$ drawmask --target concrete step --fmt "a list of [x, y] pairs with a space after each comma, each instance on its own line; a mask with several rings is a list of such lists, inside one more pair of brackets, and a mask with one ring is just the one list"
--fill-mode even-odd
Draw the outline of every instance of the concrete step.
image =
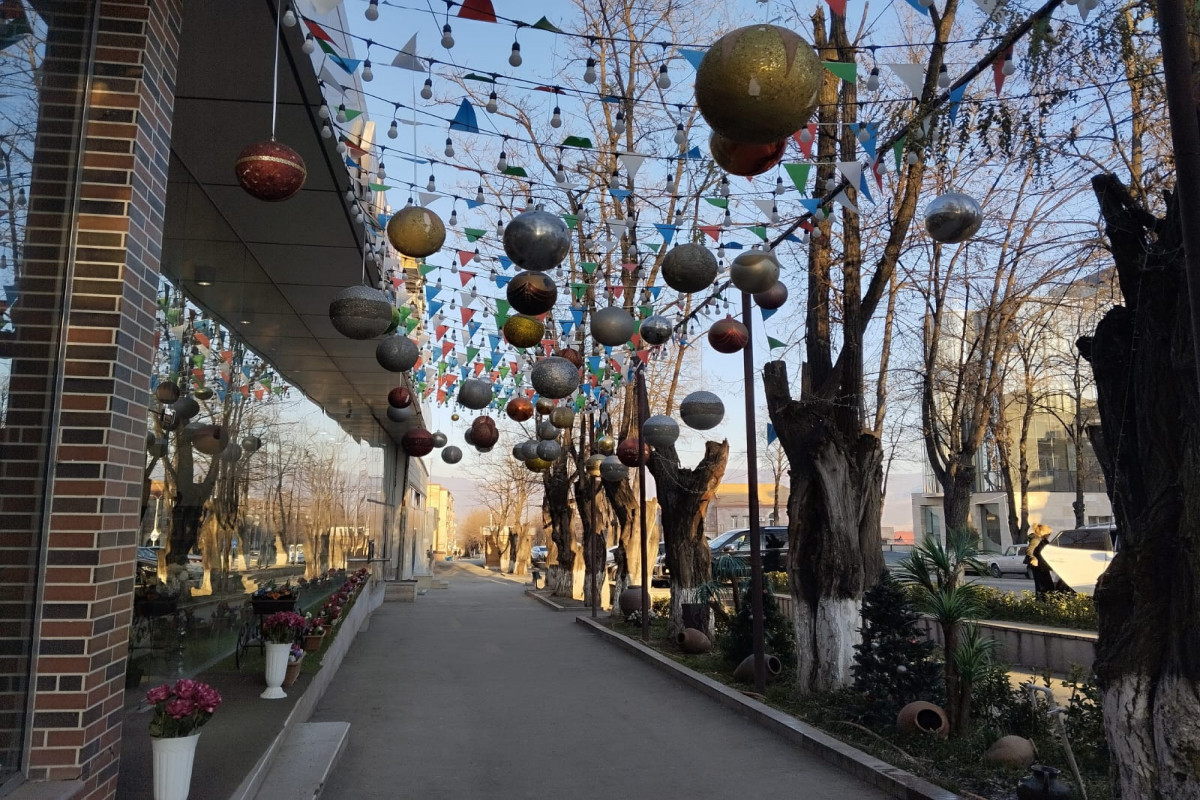
[[329, 776], [346, 746], [350, 724], [345, 722], [311, 722], [295, 725], [272, 762], [261, 787], [255, 796], [255, 800], [311, 800], [319, 797]]

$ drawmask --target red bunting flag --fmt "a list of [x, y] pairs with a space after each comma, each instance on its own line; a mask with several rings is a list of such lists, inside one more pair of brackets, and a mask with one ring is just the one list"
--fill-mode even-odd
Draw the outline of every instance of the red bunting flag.
[[461, 284], [465, 287], [470, 280], [475, 277], [476, 273], [464, 270], [461, 270], [459, 274], [460, 276]]
[[262, 388], [257, 388], [254, 392], [255, 399], [260, 401], [263, 400], [265, 390]]
[[308, 28], [315, 38], [323, 40], [332, 44], [334, 39], [317, 23], [307, 19], [305, 19], [305, 23]]
[[447, 394], [444, 390], [440, 389], [437, 392], [437, 402], [439, 405], [444, 404], [446, 400]]
[[644, 363], [642, 364], [647, 364], [649, 359], [649, 350], [637, 350], [635, 353], [638, 358]]
[[699, 229], [715, 241], [718, 241], [721, 228], [719, 225], [709, 225], [707, 226], [699, 226]]
[[460, 18], [496, 23], [497, 19], [491, 0], [464, 0], [457, 15]]
[[554, 345], [554, 339], [545, 339], [541, 342], [543, 347], [544, 353], [547, 356], [551, 355]]
[[614, 296], [619, 297], [623, 295], [624, 288], [623, 285], [610, 285], [610, 290]]
[[463, 324], [465, 325], [470, 322], [470, 321], [476, 312], [476, 310], [471, 308], [463, 307], [461, 310], [461, 315]]
[[443, 324], [437, 326], [435, 330], [435, 338], [439, 340], [443, 338], [448, 331], [448, 325]]
[[443, 361], [448, 353], [454, 349], [454, 342], [444, 342], [442, 345], [442, 355]]
[[795, 142], [796, 142], [805, 158], [812, 159], [812, 148], [817, 136], [818, 123], [808, 123], [804, 129], [811, 135], [807, 142], [803, 141], [801, 137], [801, 131], [798, 131], [792, 135]]
[[993, 62], [993, 75], [996, 94], [1000, 96], [1006, 77], [1004, 70], [1004, 65], [1013, 57], [1013, 49], [1011, 46]]
[[847, 0], [827, 0], [827, 2], [832, 11], [840, 16], [845, 17], [846, 15], [846, 10]]
[[483, 372], [484, 368], [484, 364], [481, 362], [477, 362], [474, 364], [475, 370], [474, 370], [476, 378]]
[[418, 369], [422, 366], [423, 362], [423, 357], [419, 356], [416, 361], [413, 368], [414, 370]]
[[458, 257], [460, 262], [460, 266], [464, 266], [475, 258], [475, 251], [459, 250], [458, 253]]

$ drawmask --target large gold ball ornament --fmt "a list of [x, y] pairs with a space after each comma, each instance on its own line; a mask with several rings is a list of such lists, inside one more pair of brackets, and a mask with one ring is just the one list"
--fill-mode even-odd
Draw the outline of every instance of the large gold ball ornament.
[[615, 451], [617, 444], [615, 438], [610, 435], [606, 434], [599, 437], [595, 440], [595, 447], [598, 452], [605, 455], [612, 455]]
[[413, 258], [422, 258], [438, 252], [445, 240], [446, 232], [443, 222], [437, 214], [423, 207], [410, 205], [393, 215], [386, 226], [386, 233], [390, 242], [401, 254]]
[[537, 318], [523, 314], [518, 314], [509, 317], [502, 329], [507, 341], [515, 347], [522, 348], [531, 347], [540, 343], [545, 332], [545, 325]]
[[534, 457], [526, 461], [525, 464], [528, 469], [533, 472], [543, 472], [550, 467], [551, 467], [553, 462], [538, 457]]
[[816, 108], [818, 93], [824, 79], [823, 67], [812, 46], [796, 33], [778, 26], [759, 24], [737, 29], [720, 38], [708, 49], [699, 66], [696, 79], [696, 100], [702, 115], [714, 131], [733, 141], [749, 144], [770, 144], [786, 139], [806, 124]]
[[551, 414], [555, 408], [555, 404], [553, 400], [545, 397], [542, 397], [537, 400], [536, 407], [537, 414], [546, 415]]

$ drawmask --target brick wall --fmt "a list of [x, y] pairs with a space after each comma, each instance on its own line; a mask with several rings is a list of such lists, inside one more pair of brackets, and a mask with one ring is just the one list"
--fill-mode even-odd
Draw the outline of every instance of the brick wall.
[[[76, 273], [71, 287], [60, 435], [55, 447], [55, 485], [42, 598], [44, 612], [35, 664], [34, 711], [28, 773], [33, 780], [81, 779], [86, 787], [80, 798], [109, 798], [115, 795], [124, 701], [124, 681], [143, 476], [154, 306], [158, 277], [182, 0], [100, 0], [101, 13], [82, 167], [79, 213], [73, 227]], [[43, 187], [47, 234], [65, 210], [50, 184], [63, 166], [38, 166], [48, 184], [31, 186], [34, 204]], [[57, 90], [45, 96], [41, 116], [46, 121], [76, 101], [81, 83], [62, 80]], [[35, 321], [37, 303], [33, 298], [24, 311]], [[55, 265], [49, 257], [39, 268], [48, 273]], [[10, 435], [20, 427], [10, 413]]]

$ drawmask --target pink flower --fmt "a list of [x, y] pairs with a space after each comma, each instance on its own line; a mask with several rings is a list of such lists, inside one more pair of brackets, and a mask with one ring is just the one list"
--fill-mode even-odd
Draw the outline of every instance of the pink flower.
[[164, 684], [148, 691], [146, 697], [147, 702], [151, 704], [157, 704], [168, 699], [172, 695], [171, 686]]
[[175, 698], [168, 702], [165, 709], [167, 715], [177, 720], [190, 715], [194, 712], [196, 707], [194, 702], [190, 699], [180, 698]]
[[198, 708], [206, 713], [211, 714], [215, 712], [222, 702], [221, 696], [215, 688], [201, 683], [196, 689], [195, 703]]
[[195, 695], [198, 684], [194, 681], [187, 679], [181, 679], [175, 685], [174, 692], [179, 698], [190, 699]]

